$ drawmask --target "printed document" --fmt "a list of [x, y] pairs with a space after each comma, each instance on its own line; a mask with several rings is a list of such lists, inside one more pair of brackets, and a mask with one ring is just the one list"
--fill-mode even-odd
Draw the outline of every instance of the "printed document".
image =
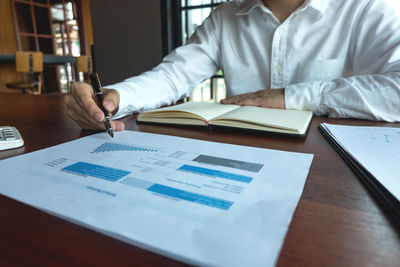
[[349, 126], [323, 123], [321, 126], [325, 128], [341, 147], [373, 176], [382, 185], [396, 198], [400, 201], [400, 128], [384, 127]]
[[116, 132], [113, 139], [104, 133], [97, 134], [28, 154], [0, 161], [1, 176], [0, 181], [0, 193], [9, 197], [86, 227], [134, 245], [190, 264], [210, 266], [273, 266], [276, 262], [292, 217], [302, 192], [312, 160], [313, 155], [226, 144], [131, 131]]

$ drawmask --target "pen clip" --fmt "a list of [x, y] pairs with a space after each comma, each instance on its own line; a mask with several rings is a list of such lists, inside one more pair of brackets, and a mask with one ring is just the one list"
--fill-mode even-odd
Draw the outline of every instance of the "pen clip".
[[92, 85], [94, 94], [97, 102], [98, 107], [102, 110], [105, 116], [103, 121], [105, 125], [107, 131], [112, 138], [114, 135], [112, 127], [110, 122], [111, 116], [110, 112], [107, 111], [104, 107], [102, 101], [103, 103], [103, 98], [104, 98], [100, 81], [98, 74], [94, 72], [89, 75], [90, 80]]
[[102, 94], [101, 85], [99, 77], [97, 73], [91, 73], [89, 77], [91, 82], [92, 88], [93, 86], [94, 94], [97, 95]]

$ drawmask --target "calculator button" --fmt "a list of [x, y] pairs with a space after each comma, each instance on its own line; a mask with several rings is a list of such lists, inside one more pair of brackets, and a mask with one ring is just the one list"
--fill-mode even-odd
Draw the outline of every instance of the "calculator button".
[[4, 127], [0, 126], [0, 151], [15, 148], [20, 147], [24, 145], [24, 142], [17, 129], [13, 127]]

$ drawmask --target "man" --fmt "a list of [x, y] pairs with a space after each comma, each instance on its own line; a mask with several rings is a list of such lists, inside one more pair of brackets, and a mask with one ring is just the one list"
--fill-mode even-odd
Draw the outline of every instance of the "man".
[[[110, 86], [105, 91], [104, 107], [120, 117], [138, 111], [173, 103], [185, 96], [189, 95], [195, 86], [221, 69], [224, 74], [228, 97], [220, 102], [241, 105], [254, 105], [263, 107], [312, 110], [316, 115], [327, 115], [333, 117], [349, 117], [373, 120], [400, 121], [400, 16], [386, 0], [241, 0], [229, 2], [218, 7], [195, 32], [187, 44], [177, 49], [165, 58], [162, 63], [152, 70]], [[83, 83], [74, 83], [71, 88], [71, 93], [64, 98], [69, 115], [82, 127], [88, 129], [104, 129], [103, 119], [104, 115], [94, 102], [90, 85]], [[112, 122], [114, 130], [123, 130], [125, 125], [117, 120]]]

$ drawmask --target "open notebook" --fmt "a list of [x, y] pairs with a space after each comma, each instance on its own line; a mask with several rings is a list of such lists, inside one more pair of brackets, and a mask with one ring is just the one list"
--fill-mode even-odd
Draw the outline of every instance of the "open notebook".
[[196, 125], [240, 128], [261, 131], [303, 136], [305, 135], [313, 115], [311, 111], [279, 109], [274, 109], [250, 106], [227, 105], [223, 104], [200, 102], [188, 102], [183, 104], [142, 112], [138, 117], [138, 122], [143, 122], [167, 124], [190, 125]]

